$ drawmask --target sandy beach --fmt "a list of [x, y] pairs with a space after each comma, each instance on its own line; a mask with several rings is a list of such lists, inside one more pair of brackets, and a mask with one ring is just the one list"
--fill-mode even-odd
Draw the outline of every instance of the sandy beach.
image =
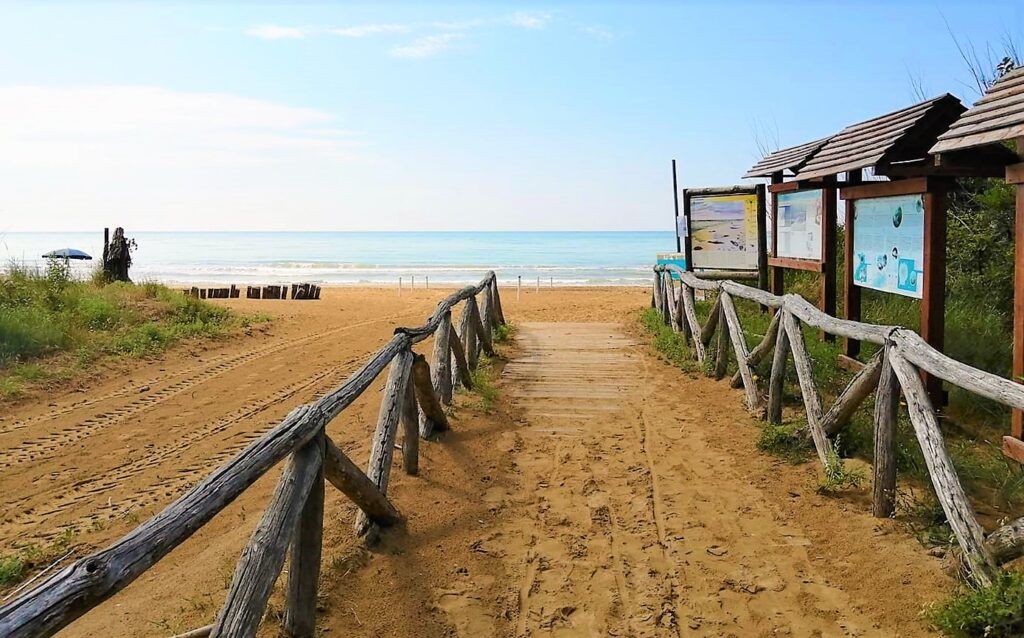
[[[635, 328], [650, 291], [637, 288], [552, 289], [503, 292], [504, 312], [522, 333], [501, 351], [498, 406], [487, 414], [474, 394], [459, 393], [449, 434], [421, 445], [419, 478], [394, 469], [389, 493], [408, 521], [369, 552], [351, 533], [355, 507], [328, 485], [320, 621], [326, 635], [376, 636], [591, 635], [770, 635], [785, 628], [789, 635], [930, 635], [917, 613], [948, 586], [948, 579], [913, 539], [892, 524], [869, 518], [866, 492], [831, 499], [815, 494], [815, 467], [787, 465], [753, 450], [755, 426], [728, 383], [688, 376], [658, 361]], [[32, 543], [44, 545], [71, 528], [75, 557], [106, 545], [155, 513], [296, 407], [342, 381], [400, 326], [419, 325], [447, 290], [327, 288], [320, 302], [235, 300], [214, 302], [274, 317], [243, 334], [208, 344], [179, 346], [156, 360], [113, 363], [88, 383], [14, 406], [0, 420], [4, 493], [0, 541], [5, 551]], [[131, 636], [168, 636], [213, 622], [238, 556], [267, 502], [279, 472], [275, 469], [138, 581], [66, 629], [61, 636]], [[567, 411], [542, 406], [552, 381], [520, 381], [524, 365], [583, 337], [621, 342], [633, 381], [609, 392], [600, 366], [619, 363], [602, 355], [575, 373], [590, 376], [570, 427], [552, 420]], [[332, 439], [360, 465], [366, 462], [383, 380], [327, 428]], [[862, 551], [877, 556], [887, 569], [844, 558]], [[281, 609], [280, 591], [271, 600], [271, 616]], [[277, 624], [270, 622], [262, 633], [276, 636]]]

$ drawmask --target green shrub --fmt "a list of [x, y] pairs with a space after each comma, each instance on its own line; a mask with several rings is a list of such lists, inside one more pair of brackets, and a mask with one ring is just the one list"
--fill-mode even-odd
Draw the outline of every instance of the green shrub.
[[2, 556], [0, 559], [0, 588], [18, 583], [24, 578], [25, 568], [24, 560], [17, 556]]
[[498, 326], [493, 330], [493, 341], [496, 343], [500, 343], [508, 341], [514, 336], [516, 329], [514, 325], [506, 323]]
[[933, 607], [927, 615], [936, 628], [955, 638], [1008, 638], [1024, 635], [1024, 574], [1017, 572], [1009, 572], [1000, 575], [992, 586], [983, 588], [965, 588], [947, 600]]
[[761, 432], [755, 443], [757, 449], [783, 459], [793, 464], [799, 464], [809, 459], [813, 449], [807, 438], [794, 431], [793, 425], [777, 425], [766, 424], [761, 427]]
[[674, 332], [671, 327], [664, 324], [660, 315], [656, 309], [648, 308], [643, 311], [640, 318], [641, 325], [646, 332], [653, 337], [653, 345], [673, 366], [689, 371], [695, 371], [697, 367], [692, 349], [687, 344], [682, 334]]

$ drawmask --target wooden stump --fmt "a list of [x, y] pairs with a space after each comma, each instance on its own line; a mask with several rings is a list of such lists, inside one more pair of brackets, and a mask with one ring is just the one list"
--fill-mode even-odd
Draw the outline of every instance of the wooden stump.
[[[324, 472], [322, 462], [320, 468], [313, 480], [298, 522], [298, 528], [291, 542], [287, 589], [287, 600], [284, 617], [284, 631], [290, 638], [313, 638], [316, 631], [316, 614], [318, 585], [321, 562], [324, 504]], [[326, 438], [321, 434], [308, 444], [320, 446], [322, 451]]]

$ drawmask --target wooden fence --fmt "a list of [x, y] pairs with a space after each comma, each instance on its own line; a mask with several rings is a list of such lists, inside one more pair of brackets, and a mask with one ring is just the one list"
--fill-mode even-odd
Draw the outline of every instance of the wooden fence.
[[[217, 514], [278, 462], [291, 455], [263, 516], [239, 558], [226, 599], [213, 625], [189, 632], [188, 636], [254, 636], [287, 555], [289, 562], [283, 630], [287, 635], [304, 638], [314, 635], [317, 585], [320, 569], [325, 479], [360, 507], [354, 531], [371, 536], [402, 519], [386, 492], [399, 423], [403, 427], [402, 456], [404, 472], [415, 475], [418, 470], [418, 439], [448, 427], [443, 405], [451, 404], [454, 384], [472, 385], [470, 372], [477, 364], [480, 351], [492, 353], [492, 330], [505, 323], [496, 278], [492, 271], [476, 286], [465, 288], [442, 300], [423, 327], [396, 329], [393, 338], [345, 382], [315, 402], [295, 408], [281, 422], [154, 517], [108, 547], [73, 563], [0, 609], [0, 636], [7, 638], [50, 636], [128, 585]], [[326, 436], [325, 427], [360, 396], [390, 363], [389, 371], [365, 474]], [[412, 346], [433, 335], [432, 367]], [[458, 332], [451, 323], [452, 307], [464, 302]]]
[[[798, 295], [779, 296], [731, 281], [706, 281], [673, 265], [655, 265], [652, 303], [665, 323], [684, 335], [699, 361], [719, 379], [725, 377], [731, 356], [738, 366], [731, 385], [743, 388], [747, 408], [776, 425], [781, 423], [783, 382], [788, 359], [792, 354], [806, 414], [808, 431], [819, 459], [828, 471], [839, 461], [833, 442], [868, 395], [875, 389], [874, 422], [873, 515], [886, 518], [894, 513], [896, 484], [895, 433], [901, 391], [936, 494], [962, 552], [963, 564], [969, 578], [978, 585], [989, 585], [997, 575], [999, 566], [1024, 554], [1024, 517], [986, 534], [975, 515], [945, 447], [937, 415], [922, 382], [920, 372], [925, 371], [969, 391], [1013, 408], [1024, 409], [1024, 386], [957, 361], [932, 348], [917, 333], [901, 327], [873, 325], [828, 316]], [[879, 352], [858, 371], [826, 413], [812, 376], [812, 362], [805, 345], [802, 324], [838, 336], [880, 345]], [[762, 341], [750, 351], [735, 307], [734, 298], [746, 299], [773, 310], [774, 314]], [[694, 289], [718, 294], [704, 326], [700, 325], [695, 308]], [[766, 391], [760, 388], [752, 369], [771, 353], [773, 358]]]

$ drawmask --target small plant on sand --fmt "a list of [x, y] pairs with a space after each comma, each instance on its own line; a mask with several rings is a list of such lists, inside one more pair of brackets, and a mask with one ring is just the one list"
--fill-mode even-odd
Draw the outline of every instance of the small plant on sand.
[[505, 323], [496, 327], [493, 332], [493, 342], [498, 343], [503, 343], [509, 341], [514, 335], [516, 331], [516, 327], [512, 324]]
[[856, 488], [861, 486], [867, 478], [862, 468], [849, 468], [836, 450], [840, 443], [838, 436], [834, 447], [828, 452], [824, 469], [824, 476], [819, 484], [818, 491], [825, 494], [835, 494], [847, 488]]
[[480, 397], [480, 409], [489, 414], [493, 411], [498, 399], [499, 393], [493, 381], [493, 376], [494, 372], [491, 358], [481, 353], [477, 368], [470, 372], [473, 392]]
[[964, 588], [948, 599], [932, 607], [927, 613], [927, 617], [935, 627], [950, 636], [957, 638], [1007, 638], [1024, 635], [1024, 572], [1008, 572], [1000, 575], [991, 586], [982, 588]]
[[765, 424], [761, 429], [761, 433], [756, 441], [757, 449], [783, 459], [793, 464], [798, 464], [804, 462], [810, 457], [811, 447], [807, 439], [795, 431], [791, 425], [777, 425]]
[[19, 556], [5, 556], [0, 558], [0, 587], [6, 587], [18, 583], [24, 578], [25, 570], [25, 563]]
[[674, 332], [671, 327], [664, 324], [657, 310], [648, 307], [642, 314], [640, 320], [643, 330], [653, 337], [653, 346], [670, 364], [687, 371], [694, 371], [698, 368], [692, 357], [691, 349], [686, 343], [682, 334]]

